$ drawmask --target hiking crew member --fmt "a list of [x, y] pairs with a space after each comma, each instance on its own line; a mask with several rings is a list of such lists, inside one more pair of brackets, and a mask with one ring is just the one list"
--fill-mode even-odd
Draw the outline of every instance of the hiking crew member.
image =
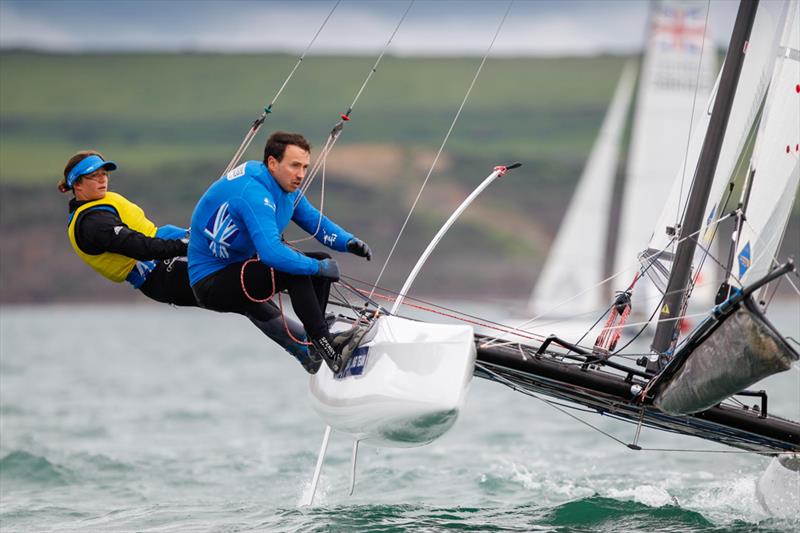
[[[126, 281], [153, 300], [179, 306], [199, 306], [189, 283], [187, 255], [188, 229], [167, 225], [157, 228], [145, 215], [142, 209], [119, 194], [107, 191], [109, 173], [118, 167], [113, 161], [105, 161], [99, 153], [92, 151], [82, 151], [70, 158], [64, 170], [64, 177], [58, 185], [60, 192], [73, 192], [74, 196], [69, 205], [68, 235], [73, 248], [78, 256], [104, 277], [116, 282]], [[276, 305], [268, 302], [259, 306], [259, 319], [248, 316], [255, 325], [295, 357], [304, 367], [310, 365], [309, 350], [291, 339], [285, 329], [290, 330], [295, 337], [303, 337], [305, 333], [301, 325], [292, 319], [282, 320], [280, 311]]]
[[187, 229], [169, 225], [158, 227], [147, 218], [143, 210], [120, 194], [108, 191], [109, 172], [118, 169], [114, 161], [105, 161], [97, 151], [82, 151], [71, 157], [64, 170], [64, 177], [57, 186], [62, 193], [72, 192], [74, 196], [69, 203], [68, 236], [73, 249], [79, 257], [101, 275], [114, 282], [127, 282], [153, 300], [180, 306], [198, 306], [188, 283], [186, 254], [187, 248]]
[[[266, 142], [263, 161], [248, 161], [239, 165], [215, 182], [200, 199], [192, 216], [189, 249], [189, 277], [199, 304], [211, 310], [240, 313], [261, 320], [259, 302], [283, 290], [288, 290], [294, 311], [300, 319], [311, 342], [311, 355], [315, 367], [306, 369], [315, 373], [323, 358], [334, 373], [340, 371], [346, 362], [332, 339], [324, 317], [331, 282], [339, 280], [338, 264], [325, 253], [304, 254], [282, 242], [282, 233], [291, 220], [326, 246], [340, 252], [348, 252], [370, 259], [371, 251], [367, 245], [320, 213], [299, 191], [310, 161], [310, 145], [302, 135], [276, 131]], [[247, 261], [257, 256], [259, 261]]]

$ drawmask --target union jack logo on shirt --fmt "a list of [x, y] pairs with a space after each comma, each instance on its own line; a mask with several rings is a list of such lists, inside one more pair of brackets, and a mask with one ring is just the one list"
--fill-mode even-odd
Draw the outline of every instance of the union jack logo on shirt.
[[240, 233], [232, 218], [228, 211], [229, 205], [227, 202], [220, 206], [216, 212], [209, 220], [204, 231], [205, 236], [210, 240], [209, 244], [209, 248], [214, 256], [225, 259], [229, 257], [228, 248]]

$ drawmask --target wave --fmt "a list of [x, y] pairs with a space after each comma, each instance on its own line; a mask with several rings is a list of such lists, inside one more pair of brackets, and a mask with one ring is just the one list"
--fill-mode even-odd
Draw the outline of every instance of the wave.
[[461, 506], [441, 507], [413, 504], [359, 505], [327, 505], [278, 510], [271, 520], [260, 522], [259, 526], [269, 530], [274, 527], [297, 531], [328, 531], [332, 526], [335, 530], [406, 531], [430, 531], [448, 529], [475, 531], [533, 531], [622, 532], [658, 532], [717, 533], [721, 531], [736, 533], [752, 532], [755, 528], [762, 532], [794, 530], [788, 522], [774, 519], [761, 520], [757, 524], [747, 521], [735, 520], [722, 524], [711, 521], [701, 513], [672, 504], [653, 506], [635, 501], [594, 495], [555, 505], [542, 506], [534, 503], [522, 505]]
[[0, 479], [6, 488], [16, 483], [29, 484], [44, 486], [61, 486], [70, 484], [75, 478], [74, 473], [64, 466], [52, 462], [45, 457], [29, 453], [25, 451], [16, 450], [9, 453], [0, 460]]

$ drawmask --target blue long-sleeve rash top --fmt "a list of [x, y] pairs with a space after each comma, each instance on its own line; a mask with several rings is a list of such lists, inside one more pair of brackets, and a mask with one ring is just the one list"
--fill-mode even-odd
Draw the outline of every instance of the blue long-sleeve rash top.
[[215, 182], [200, 199], [192, 215], [190, 239], [188, 250], [189, 276], [192, 285], [229, 265], [247, 260], [258, 253], [261, 261], [277, 270], [293, 274], [313, 275], [319, 272], [319, 261], [294, 250], [281, 242], [281, 236], [289, 221], [293, 221], [327, 247], [342, 252], [346, 251], [346, 244], [354, 236], [322, 215], [304, 196], [295, 207], [300, 190], [288, 194], [279, 185], [262, 162], [248, 161], [235, 168]]

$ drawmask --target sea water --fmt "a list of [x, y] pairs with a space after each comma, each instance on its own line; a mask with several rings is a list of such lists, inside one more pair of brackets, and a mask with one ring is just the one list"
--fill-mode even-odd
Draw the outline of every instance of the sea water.
[[[734, 450], [693, 438], [643, 430], [641, 446], [681, 451], [633, 451], [541, 401], [482, 380], [474, 379], [464, 411], [451, 432], [429, 446], [410, 449], [361, 448], [355, 494], [348, 497], [351, 443], [345, 435], [333, 434], [314, 507], [301, 507], [307, 493], [325, 426], [309, 407], [306, 376], [299, 365], [239, 316], [144, 304], [140, 306], [3, 308], [0, 312], [0, 531], [17, 531], [437, 531], [447, 529], [495, 531], [797, 531], [800, 519], [780, 520], [768, 516], [758, 503], [754, 485], [770, 459], [747, 453], [711, 453]], [[770, 411], [800, 421], [800, 370], [796, 367], [761, 384], [770, 391]], [[577, 410], [574, 415], [625, 442], [632, 442], [635, 426]], [[800, 339], [800, 308], [796, 302], [780, 304], [775, 320], [784, 332]], [[472, 313], [502, 320], [490, 308], [471, 307]]]

